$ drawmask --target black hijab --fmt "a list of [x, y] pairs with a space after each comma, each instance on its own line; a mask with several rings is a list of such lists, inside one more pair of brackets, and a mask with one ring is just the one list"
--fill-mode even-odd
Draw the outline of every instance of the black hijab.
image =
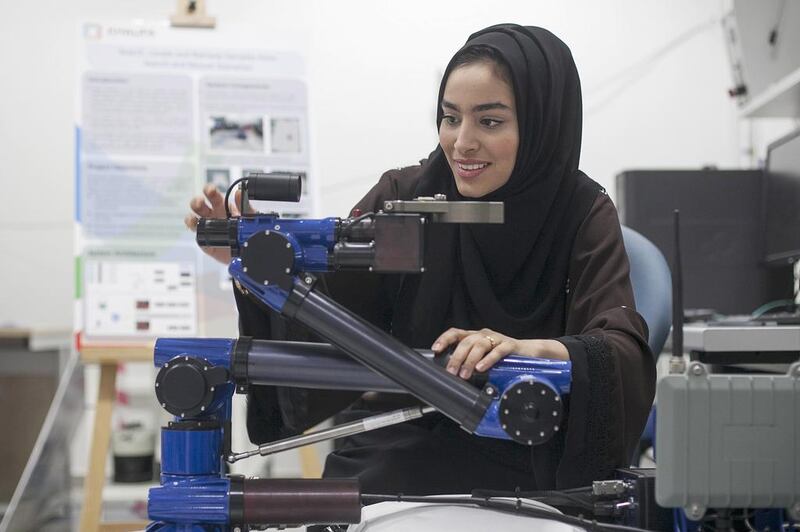
[[[514, 169], [507, 183], [479, 200], [505, 202], [505, 223], [501, 225], [456, 225], [438, 224], [429, 229], [426, 245], [426, 273], [405, 278], [399, 293], [392, 326], [395, 335], [414, 347], [426, 347], [449, 326], [471, 329], [486, 327], [517, 338], [550, 338], [563, 335], [570, 254], [575, 235], [601, 187], [578, 170], [582, 124], [581, 84], [569, 48], [553, 34], [543, 28], [501, 24], [474, 33], [450, 62], [443, 77], [438, 96], [437, 128], [442, 119], [441, 103], [447, 80], [461, 52], [475, 46], [489, 47], [501, 57], [511, 76], [519, 129], [519, 145]], [[465, 200], [458, 192], [444, 152], [439, 145], [424, 165], [415, 197], [445, 193], [450, 200]]]

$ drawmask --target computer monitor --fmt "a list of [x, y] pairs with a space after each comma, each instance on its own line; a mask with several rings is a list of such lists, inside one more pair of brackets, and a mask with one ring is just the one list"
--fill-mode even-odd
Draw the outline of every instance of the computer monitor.
[[784, 264], [800, 260], [800, 128], [792, 133], [780, 139], [769, 146], [763, 182], [763, 242], [765, 247], [764, 258], [768, 264]]
[[792, 297], [791, 265], [768, 267], [763, 260], [761, 201], [764, 176], [762, 170], [725, 170], [709, 169], [687, 170], [652, 170], [633, 169], [619, 174], [616, 179], [617, 194], [616, 201], [621, 223], [641, 233], [658, 247], [671, 264], [674, 256], [674, 209], [680, 209], [684, 305], [685, 309], [711, 309], [724, 314], [748, 314], [767, 302]]

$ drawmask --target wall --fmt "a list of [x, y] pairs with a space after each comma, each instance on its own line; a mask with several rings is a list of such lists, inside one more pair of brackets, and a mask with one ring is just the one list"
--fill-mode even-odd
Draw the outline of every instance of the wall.
[[[439, 77], [448, 59], [472, 31], [490, 24], [511, 21], [545, 26], [561, 36], [572, 49], [582, 77], [585, 106], [582, 169], [613, 191], [613, 178], [620, 170], [636, 167], [737, 166], [740, 129], [734, 104], [725, 95], [731, 79], [719, 22], [725, 2], [684, 0], [544, 1], [482, 1], [326, 2], [322, 0], [299, 2], [208, 1], [209, 11], [219, 19], [216, 31], [232, 44], [258, 41], [262, 47], [298, 47], [309, 55], [311, 127], [321, 215], [342, 215], [385, 169], [415, 162], [435, 148], [434, 106]], [[3, 206], [0, 211], [0, 326], [70, 327], [72, 306], [73, 136], [78, 20], [161, 19], [172, 13], [175, 3], [162, 0], [108, 1], [97, 0], [6, 2], [0, 25], [0, 73], [0, 151]]]

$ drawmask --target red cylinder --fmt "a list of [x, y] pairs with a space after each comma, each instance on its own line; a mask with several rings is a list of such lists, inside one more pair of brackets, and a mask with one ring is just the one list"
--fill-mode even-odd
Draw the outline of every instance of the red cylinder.
[[243, 511], [244, 523], [254, 525], [353, 524], [361, 521], [360, 487], [357, 479], [245, 479], [243, 489]]

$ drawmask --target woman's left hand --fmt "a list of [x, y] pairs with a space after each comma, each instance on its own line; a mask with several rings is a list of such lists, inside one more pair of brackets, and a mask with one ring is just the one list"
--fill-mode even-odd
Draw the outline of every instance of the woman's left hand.
[[446, 349], [450, 344], [458, 344], [447, 365], [447, 371], [464, 379], [469, 379], [476, 370], [480, 372], [486, 371], [499, 361], [511, 354], [523, 356], [569, 360], [569, 354], [564, 344], [555, 340], [526, 339], [520, 340], [501, 334], [489, 329], [473, 330], [466, 330], [455, 328], [450, 328], [437, 338], [432, 347], [433, 351], [439, 353]]

